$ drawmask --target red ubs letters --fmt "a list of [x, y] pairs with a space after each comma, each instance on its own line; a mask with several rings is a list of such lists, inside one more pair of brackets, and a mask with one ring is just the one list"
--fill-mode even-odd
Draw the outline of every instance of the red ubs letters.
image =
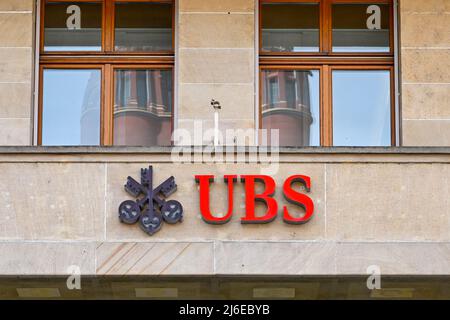
[[[243, 175], [240, 177], [245, 189], [245, 203], [246, 209], [245, 216], [240, 220], [244, 224], [256, 224], [269, 223], [276, 219], [278, 211], [278, 203], [273, 197], [275, 193], [276, 184], [273, 178], [263, 175]], [[200, 209], [204, 222], [211, 224], [223, 224], [227, 223], [231, 220], [233, 213], [233, 193], [234, 185], [237, 181], [238, 175], [225, 175], [224, 180], [228, 187], [228, 211], [224, 217], [216, 217], [210, 210], [210, 184], [214, 182], [214, 175], [198, 175], [194, 177], [199, 185], [200, 201]], [[295, 175], [290, 177], [284, 182], [283, 189], [284, 196], [288, 202], [295, 204], [301, 207], [305, 210], [305, 214], [299, 218], [293, 217], [289, 212], [286, 206], [283, 207], [283, 221], [289, 224], [302, 224], [307, 222], [312, 218], [314, 211], [314, 204], [311, 198], [304, 194], [295, 191], [291, 186], [295, 183], [300, 183], [304, 185], [307, 192], [310, 192], [311, 186], [311, 181], [310, 177], [301, 175]], [[255, 210], [255, 201], [263, 202], [267, 206], [267, 210], [264, 216], [257, 216]], [[256, 194], [255, 189], [255, 183], [262, 182], [265, 187], [264, 192], [260, 194]]]

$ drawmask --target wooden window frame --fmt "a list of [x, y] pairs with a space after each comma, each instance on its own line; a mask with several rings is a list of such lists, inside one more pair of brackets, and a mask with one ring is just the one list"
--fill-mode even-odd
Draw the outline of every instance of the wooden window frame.
[[[48, 56], [71, 55], [90, 55], [94, 56], [113, 55], [124, 56], [128, 55], [133, 56], [146, 56], [150, 55], [157, 56], [170, 56], [174, 55], [175, 34], [175, 0], [41, 0], [42, 3], [40, 15], [41, 19], [40, 30], [40, 54]], [[44, 51], [45, 25], [45, 5], [48, 3], [97, 3], [102, 4], [102, 51]], [[138, 51], [134, 52], [126, 51], [116, 51], [114, 42], [115, 34], [115, 3], [129, 3], [131, 2], [136, 3], [163, 3], [172, 4], [172, 50], [166, 51]]]
[[[101, 95], [100, 146], [113, 146], [114, 117], [113, 113], [114, 105], [114, 69], [128, 69], [171, 70], [174, 76], [175, 52], [175, 16], [176, 0], [41, 0], [40, 25], [40, 33], [39, 80], [38, 117], [37, 143], [42, 146], [43, 87], [43, 73], [45, 69], [101, 69]], [[114, 11], [115, 3], [126, 3], [124, 2], [147, 3], [172, 3], [172, 51], [151, 52], [135, 51], [137, 52], [114, 51]], [[102, 3], [102, 51], [54, 51], [48, 52], [44, 50], [45, 3], [68, 3]], [[174, 113], [175, 105], [172, 105], [172, 133], [174, 128]], [[175, 90], [172, 90], [172, 101], [174, 101]], [[173, 75], [173, 88], [175, 79]]]
[[[397, 133], [395, 97], [395, 85], [394, 26], [394, 0], [259, 0], [259, 71], [260, 75], [259, 98], [259, 127], [262, 128], [262, 71], [270, 69], [287, 70], [320, 70], [320, 141], [322, 147], [333, 147], [333, 119], [332, 74], [333, 70], [389, 70], [391, 79], [391, 146], [395, 146]], [[320, 31], [319, 52], [262, 52], [262, 5], [269, 3], [316, 3], [320, 5]], [[371, 3], [378, 4], [390, 4], [390, 52], [382, 53], [358, 52], [332, 52], [332, 4], [369, 4]]]

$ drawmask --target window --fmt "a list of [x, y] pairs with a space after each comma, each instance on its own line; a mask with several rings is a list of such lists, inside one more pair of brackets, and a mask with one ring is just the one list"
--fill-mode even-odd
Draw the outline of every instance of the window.
[[46, 107], [43, 110], [42, 121], [42, 144], [47, 145], [98, 145], [100, 142], [100, 119], [101, 73], [101, 69], [46, 69], [43, 73], [43, 81], [45, 85], [43, 88], [43, 103]]
[[[297, 70], [265, 69], [262, 73], [263, 98], [262, 107], [262, 120], [263, 128], [268, 130], [269, 135], [272, 129], [279, 130], [280, 145], [300, 147], [303, 146], [320, 146], [320, 96], [319, 89], [320, 83], [318, 70]], [[272, 139], [267, 139], [269, 143]]]
[[126, 2], [116, 4], [115, 13], [115, 31], [114, 35], [115, 43], [115, 50], [120, 51], [141, 51], [145, 52], [172, 51], [172, 3], [147, 3], [143, 2], [135, 3]]
[[340, 146], [387, 146], [391, 144], [391, 128], [390, 117], [391, 115], [390, 70], [344, 70], [336, 69], [332, 71], [333, 93], [333, 126], [334, 130], [333, 141], [333, 145]]
[[172, 108], [172, 74], [171, 70], [162, 70], [148, 69], [144, 68], [139, 70], [127, 69], [116, 69], [114, 73], [115, 100], [114, 105], [114, 145], [170, 145]]
[[387, 4], [359, 4], [338, 3], [332, 5], [332, 52], [390, 52], [390, 6]]
[[173, 127], [173, 71], [174, 59], [173, 38], [174, 6], [173, 1], [163, 0], [91, 0], [66, 1], [56, 0], [43, 0], [41, 7], [40, 84], [38, 143], [42, 145], [110, 145], [143, 146], [170, 146]]
[[261, 94], [260, 127], [267, 130], [279, 129], [280, 146], [394, 146], [396, 139], [394, 95], [393, 5], [391, 0], [260, 0], [260, 88]]
[[319, 33], [320, 7], [318, 3], [263, 3], [262, 8], [262, 51], [269, 52], [319, 52]]
[[[91, 3], [78, 3], [76, 4], [68, 2], [64, 3], [58, 2], [45, 2], [45, 8], [44, 31], [44, 51], [101, 51], [102, 47], [102, 4], [93, 2]], [[81, 20], [83, 24], [81, 27]]]

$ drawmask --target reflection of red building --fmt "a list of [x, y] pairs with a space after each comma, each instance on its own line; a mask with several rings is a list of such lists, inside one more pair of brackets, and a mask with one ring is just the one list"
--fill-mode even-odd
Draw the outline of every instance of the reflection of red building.
[[280, 146], [310, 146], [310, 128], [313, 121], [311, 110], [310, 90], [309, 81], [310, 71], [292, 71], [268, 70], [264, 72], [263, 87], [262, 122], [262, 127], [270, 132], [271, 129], [279, 129]]
[[114, 111], [114, 145], [121, 145], [152, 146], [163, 146], [171, 144], [172, 121], [172, 75], [170, 71], [158, 70], [143, 70], [135, 71], [121, 70], [116, 73], [115, 90], [116, 88]]

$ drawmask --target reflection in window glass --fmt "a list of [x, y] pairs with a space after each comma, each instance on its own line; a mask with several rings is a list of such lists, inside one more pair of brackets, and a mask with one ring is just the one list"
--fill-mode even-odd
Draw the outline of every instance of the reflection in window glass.
[[298, 147], [309, 146], [320, 146], [320, 95], [319, 90], [320, 88], [319, 71], [315, 70], [311, 71], [307, 70], [264, 70], [262, 73], [262, 128], [267, 129], [269, 134], [271, 129], [279, 130], [280, 146], [294, 146]]
[[333, 31], [332, 35], [333, 47], [334, 52], [390, 52], [390, 6], [386, 4], [336, 4], [332, 6], [332, 19]]
[[59, 146], [100, 145], [100, 103], [101, 81], [101, 70], [78, 70], [46, 69], [43, 74], [43, 97], [42, 130], [42, 145], [51, 146]]
[[319, 25], [320, 17], [318, 4], [297, 4], [279, 3], [277, 4], [264, 4], [262, 7], [262, 50], [269, 52], [319, 52]]
[[391, 146], [391, 112], [390, 71], [333, 71], [332, 77], [333, 85], [333, 144], [336, 146]]
[[172, 109], [173, 83], [171, 70], [117, 70], [115, 73], [115, 92], [114, 115], [114, 145], [143, 146], [171, 146], [172, 124]]
[[147, 52], [168, 51], [172, 50], [172, 4], [166, 3], [116, 3], [115, 12], [115, 50], [120, 51], [145, 51]]
[[45, 7], [44, 32], [44, 51], [101, 51], [102, 47], [102, 3], [83, 3], [65, 2], [63, 3], [47, 3]]

